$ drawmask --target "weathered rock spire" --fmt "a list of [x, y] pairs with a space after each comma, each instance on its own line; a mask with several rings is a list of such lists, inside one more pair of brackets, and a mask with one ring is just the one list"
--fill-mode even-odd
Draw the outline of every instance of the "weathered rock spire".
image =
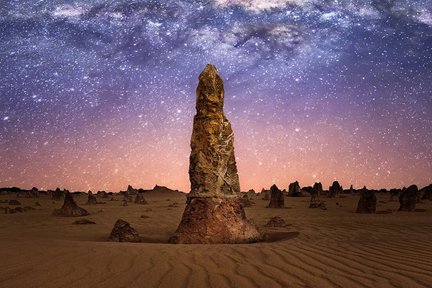
[[231, 125], [223, 113], [224, 95], [223, 82], [214, 65], [208, 64], [199, 76], [199, 82], [196, 92], [196, 108], [197, 112], [194, 117], [191, 141], [191, 149], [189, 173], [191, 185], [191, 190], [188, 196], [187, 204], [180, 223], [175, 233], [170, 239], [170, 243], [183, 243], [187, 244], [196, 243], [208, 244], [213, 243], [243, 243], [254, 242], [262, 240], [262, 236], [253, 224], [248, 221], [243, 207], [238, 196], [240, 189], [239, 181], [234, 153], [234, 137]]
[[199, 83], [196, 90], [196, 107], [197, 113], [194, 118], [191, 145], [190, 166], [189, 171], [191, 186], [191, 191], [188, 197], [198, 197], [235, 196], [240, 190], [239, 181], [234, 153], [234, 137], [232, 128], [230, 123], [223, 113], [224, 91], [224, 87], [223, 82], [217, 71], [215, 66], [211, 64], [207, 65], [199, 77]]

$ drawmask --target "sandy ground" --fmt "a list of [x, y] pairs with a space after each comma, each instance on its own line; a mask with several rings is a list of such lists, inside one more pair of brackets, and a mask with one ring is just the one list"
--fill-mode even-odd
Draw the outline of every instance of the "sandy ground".
[[[52, 216], [53, 209], [61, 206], [62, 202], [54, 202], [46, 197], [35, 199], [18, 199], [24, 205], [34, 206], [36, 200], [42, 205], [38, 210], [15, 214], [0, 214], [0, 287], [229, 287], [432, 287], [432, 200], [418, 204], [417, 208], [427, 210], [423, 212], [396, 212], [398, 202], [379, 203], [378, 210], [392, 212], [372, 215], [354, 214], [359, 196], [349, 196], [345, 198], [325, 199], [328, 210], [308, 209], [309, 198], [286, 198], [286, 209], [265, 209], [267, 202], [256, 197], [254, 206], [246, 209], [248, 216], [261, 229], [280, 239], [276, 242], [241, 245], [178, 245], [164, 244], [177, 227], [185, 205], [185, 195], [178, 193], [150, 193], [145, 196], [150, 205], [131, 204], [124, 208], [119, 201], [109, 201], [102, 205], [86, 206], [86, 196], [75, 197], [75, 201], [92, 214], [84, 218], [96, 221], [96, 225], [71, 225], [76, 218], [65, 218]], [[119, 217], [127, 221], [150, 243], [111, 243], [106, 240], [115, 222]], [[289, 225], [283, 228], [264, 229], [265, 224], [272, 216], [281, 216]], [[390, 200], [388, 195], [377, 195], [380, 201]], [[16, 196], [4, 195], [0, 200], [12, 199]], [[174, 202], [178, 202], [180, 207], [167, 207]]]

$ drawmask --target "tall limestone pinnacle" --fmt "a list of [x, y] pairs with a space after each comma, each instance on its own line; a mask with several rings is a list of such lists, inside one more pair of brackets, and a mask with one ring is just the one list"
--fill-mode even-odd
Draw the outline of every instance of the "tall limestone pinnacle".
[[191, 185], [191, 190], [189, 197], [235, 196], [240, 190], [239, 181], [234, 153], [234, 135], [230, 123], [223, 113], [224, 95], [224, 87], [223, 82], [214, 65], [208, 64], [199, 76], [199, 83], [196, 90], [196, 108], [197, 112], [194, 118], [191, 142], [191, 149], [189, 173]]
[[198, 243], [202, 244], [219, 243], [245, 243], [261, 241], [263, 237], [252, 223], [247, 220], [245, 211], [238, 196], [240, 188], [234, 153], [234, 137], [231, 125], [223, 113], [224, 97], [224, 89], [223, 82], [214, 65], [208, 64], [199, 76], [199, 82], [196, 92], [196, 114], [193, 121], [193, 130], [191, 140], [191, 149], [189, 173], [191, 185], [191, 190], [188, 196], [187, 204], [180, 223], [174, 235], [170, 238], [169, 243], [176, 243], [191, 244]]

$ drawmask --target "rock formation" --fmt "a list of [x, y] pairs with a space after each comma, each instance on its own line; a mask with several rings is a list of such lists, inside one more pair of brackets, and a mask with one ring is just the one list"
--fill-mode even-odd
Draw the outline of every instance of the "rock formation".
[[88, 199], [87, 203], [88, 205], [92, 205], [97, 204], [97, 200], [96, 196], [93, 195], [92, 191], [88, 191]]
[[279, 216], [274, 216], [276, 217], [272, 217], [265, 226], [268, 227], [283, 227], [287, 226], [287, 225], [284, 219]]
[[95, 222], [88, 219], [87, 219], [83, 218], [85, 219], [80, 219], [73, 222], [72, 224], [79, 225], [83, 225], [96, 224]]
[[131, 185], [128, 185], [127, 190], [128, 196], [132, 196], [137, 194], [138, 192], [138, 190], [133, 188]]
[[196, 113], [194, 117], [191, 141], [191, 148], [189, 174], [191, 185], [191, 190], [188, 196], [187, 205], [184, 211], [182, 219], [175, 233], [170, 239], [170, 243], [244, 243], [260, 241], [262, 237], [254, 225], [247, 220], [244, 209], [240, 202], [238, 195], [240, 188], [234, 152], [234, 136], [230, 123], [223, 113], [224, 97], [224, 89], [223, 82], [214, 65], [208, 64], [199, 76], [199, 82], [196, 92]]
[[417, 197], [418, 189], [416, 185], [412, 185], [407, 188], [403, 189], [399, 197], [400, 207], [399, 206], [399, 211], [414, 211], [415, 209]]
[[288, 196], [297, 197], [301, 196], [301, 189], [298, 181], [296, 181], [294, 182], [289, 184], [288, 192]]
[[263, 188], [260, 193], [261, 197], [262, 195], [262, 200], [270, 200], [270, 190], [266, 190]]
[[366, 187], [364, 187], [361, 192], [361, 195], [358, 204], [356, 213], [375, 213], [376, 211], [377, 202], [377, 198], [375, 194], [375, 191], [366, 189]]
[[109, 241], [118, 242], [141, 242], [141, 239], [138, 233], [135, 229], [131, 227], [129, 223], [121, 219], [118, 219], [115, 224], [113, 228], [109, 237]]
[[52, 191], [52, 199], [58, 201], [59, 201], [64, 197], [65, 191], [61, 191], [60, 188], [58, 188], [54, 191]]
[[390, 202], [395, 201], [394, 198], [394, 196], [400, 195], [399, 194], [403, 191], [400, 189], [390, 189], [390, 200], [389, 200]]
[[105, 198], [109, 198], [109, 196], [107, 192], [103, 191], [98, 191], [96, 195], [97, 195], [97, 197]]
[[135, 199], [135, 204], [141, 204], [143, 205], [148, 204], [144, 197], [144, 194], [142, 193], [137, 193]]
[[332, 185], [332, 186], [329, 187], [328, 197], [331, 198], [338, 196], [339, 196], [339, 194], [343, 192], [343, 189], [338, 182], [339, 181], [334, 181]]
[[[38, 198], [39, 196], [39, 190], [35, 187], [34, 186], [31, 190], [25, 191], [24, 192], [24, 197], [27, 198]], [[21, 193], [17, 194], [20, 195], [20, 194]]]
[[254, 189], [251, 189], [247, 192], [249, 199], [253, 200], [256, 195], [256, 193]]
[[285, 197], [283, 192], [274, 184], [275, 185], [272, 185], [270, 190], [271, 194], [270, 197], [270, 201], [267, 207], [270, 208], [284, 208], [284, 201]]
[[422, 193], [422, 198], [420, 199], [425, 200], [431, 200], [432, 202], [432, 184], [430, 185], [429, 185], [421, 189]]
[[311, 194], [311, 198], [309, 208], [325, 208], [325, 204], [319, 199], [320, 196], [323, 192], [322, 184], [319, 182], [315, 182], [314, 185], [310, 194]]
[[322, 184], [320, 182], [316, 182], [313, 187], [311, 195], [313, 195], [318, 198], [322, 195], [323, 191]]
[[66, 192], [65, 194], [63, 206], [59, 209], [56, 209], [53, 214], [57, 216], [74, 217], [85, 216], [90, 214], [85, 210], [77, 205], [69, 192]]

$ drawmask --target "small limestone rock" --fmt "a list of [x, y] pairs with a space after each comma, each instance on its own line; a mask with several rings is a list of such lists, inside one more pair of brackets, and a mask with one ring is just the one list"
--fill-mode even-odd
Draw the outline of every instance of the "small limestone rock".
[[311, 198], [309, 208], [320, 208], [324, 205], [325, 208], [325, 205], [319, 198], [323, 191], [322, 185], [320, 182], [316, 182], [318, 183], [315, 183], [310, 193], [311, 194]]
[[288, 192], [288, 196], [295, 197], [300, 197], [302, 195], [300, 186], [298, 181], [295, 181], [289, 185]]
[[134, 200], [135, 204], [139, 204], [144, 205], [148, 204], [144, 197], [144, 194], [142, 193], [137, 193], [136, 195], [135, 202]]
[[96, 196], [93, 195], [92, 191], [88, 191], [88, 199], [87, 204], [89, 205], [93, 205], [97, 204], [97, 200]]
[[341, 185], [340, 185], [338, 181], [334, 181], [332, 185], [332, 186], [329, 187], [328, 197], [331, 198], [338, 196], [339, 196], [339, 194], [343, 193], [343, 189]]
[[315, 182], [311, 194], [312, 194], [319, 198], [323, 192], [323, 188], [321, 183], [319, 182]]
[[271, 191], [270, 201], [267, 207], [270, 208], [284, 208], [284, 195], [282, 191], [278, 189], [278, 188], [275, 184], [271, 186], [270, 193]]
[[105, 191], [98, 191], [96, 195], [98, 196], [96, 197], [106, 198], [110, 197], [109, 196], [107, 192]]
[[276, 217], [272, 217], [265, 226], [266, 227], [283, 227], [287, 226], [287, 225], [284, 219], [279, 216], [274, 216]]
[[416, 185], [412, 185], [407, 188], [403, 189], [399, 197], [400, 207], [399, 206], [399, 211], [414, 211], [415, 209], [417, 197], [418, 189]]
[[60, 201], [64, 196], [64, 194], [65, 194], [67, 190], [62, 191], [62, 190], [59, 189], [61, 188], [56, 188], [56, 190], [51, 192], [52, 199], [56, 201]]
[[140, 237], [138, 233], [135, 229], [131, 227], [129, 223], [121, 219], [118, 219], [113, 228], [109, 237], [109, 241], [118, 242], [139, 242], [141, 241]]
[[78, 206], [73, 199], [71, 194], [67, 191], [65, 194], [64, 202], [63, 206], [59, 209], [56, 209], [53, 214], [57, 216], [72, 217], [77, 217], [89, 215], [89, 213], [84, 209]]
[[266, 201], [270, 200], [271, 196], [270, 198], [271, 193], [270, 190], [265, 190], [264, 187], [261, 191], [260, 195], [262, 195], [262, 200], [266, 200]]
[[71, 224], [80, 225], [85, 225], [92, 224], [96, 224], [96, 223], [88, 219], [80, 219], [75, 221]]
[[127, 190], [127, 195], [130, 196], [136, 195], [138, 192], [138, 190], [133, 188], [131, 185], [128, 185]]
[[180, 205], [176, 202], [174, 202], [170, 204], [167, 206], [172, 208], [173, 207], [177, 207]]
[[376, 212], [377, 202], [377, 198], [374, 191], [366, 189], [366, 187], [364, 187], [361, 192], [361, 196], [359, 200], [356, 213], [374, 213]]
[[422, 195], [421, 200], [431, 200], [432, 202], [432, 184], [430, 185], [429, 185], [425, 187], [420, 190]]

